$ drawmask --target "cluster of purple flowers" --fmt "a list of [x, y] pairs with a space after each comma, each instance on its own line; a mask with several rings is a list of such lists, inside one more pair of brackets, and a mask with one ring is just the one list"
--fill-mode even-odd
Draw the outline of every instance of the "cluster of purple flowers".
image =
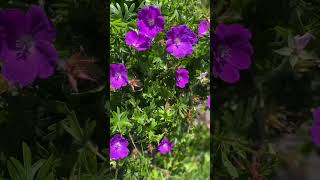
[[[150, 48], [152, 41], [160, 32], [164, 31], [165, 20], [159, 8], [152, 6], [144, 8], [139, 12], [137, 26], [139, 31], [130, 31], [126, 34], [125, 41], [127, 45], [132, 47], [138, 51], [144, 51]], [[177, 58], [183, 58], [192, 54], [193, 54], [193, 47], [198, 41], [196, 34], [186, 25], [178, 25], [180, 26], [174, 27], [167, 32], [166, 48], [167, 52]], [[202, 37], [209, 34], [210, 21], [204, 20], [199, 25], [198, 32], [200, 37]]]
[[149, 6], [149, 7], [144, 8], [139, 12], [137, 26], [139, 31], [137, 32], [135, 31], [131, 31], [126, 34], [125, 41], [127, 45], [132, 47], [138, 51], [144, 51], [148, 49], [152, 45], [152, 41], [158, 34], [164, 30], [165, 19], [164, 18], [161, 14], [161, 10], [158, 8], [153, 6]]
[[[127, 45], [132, 47], [138, 51], [144, 51], [148, 49], [152, 45], [152, 41], [158, 34], [164, 30], [165, 20], [162, 14], [160, 9], [154, 6], [150, 6], [142, 9], [138, 14], [138, 19], [137, 26], [139, 31], [130, 31], [126, 34], [125, 41]], [[192, 54], [193, 52], [193, 47], [198, 41], [196, 34], [188, 27], [185, 25], [179, 25], [181, 26], [174, 27], [167, 32], [166, 48], [167, 52], [177, 58], [182, 58]], [[111, 64], [110, 69], [110, 79], [112, 88], [119, 89], [128, 85], [128, 78], [127, 73], [128, 71], [124, 64]], [[189, 82], [189, 73], [187, 69], [178, 69], [176, 72], [176, 85], [180, 88], [184, 88]], [[204, 37], [205, 35], [209, 35], [210, 21], [205, 20], [200, 22], [198, 30], [199, 37]]]
[[[128, 146], [129, 144], [127, 140], [122, 136], [118, 134], [115, 134], [110, 141], [110, 160], [119, 160], [123, 159], [128, 156], [130, 151], [129, 150]], [[168, 153], [171, 152], [174, 146], [174, 143], [170, 141], [166, 138], [164, 138], [160, 143], [158, 146], [158, 151], [163, 155]]]
[[38, 78], [42, 79], [46, 79], [54, 73], [54, 67], [58, 59], [58, 54], [53, 44], [56, 36], [56, 32], [51, 21], [49, 19], [43, 9], [37, 6], [31, 6], [26, 13], [19, 9], [8, 9], [0, 10], [0, 61], [2, 64], [2, 73], [5, 78], [14, 85], [25, 86], [32, 84], [33, 81]]

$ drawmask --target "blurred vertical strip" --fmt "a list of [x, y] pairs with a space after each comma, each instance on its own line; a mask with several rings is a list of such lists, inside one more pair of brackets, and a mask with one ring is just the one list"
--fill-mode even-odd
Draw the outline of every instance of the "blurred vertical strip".
[[214, 89], [213, 80], [214, 80], [213, 73], [213, 67], [214, 61], [213, 50], [214, 46], [213, 42], [214, 34], [215, 27], [217, 23], [216, 18], [216, 14], [215, 10], [216, 4], [216, 0], [211, 0], [210, 3], [210, 71], [209, 69], [210, 75], [210, 99], [211, 97], [210, 104], [210, 150], [210, 164], [211, 162], [210, 171], [210, 179], [214, 179], [214, 149], [213, 134], [216, 128], [216, 121], [215, 123], [213, 116], [214, 118], [213, 112], [215, 108], [213, 105], [213, 103], [212, 99], [215, 100], [214, 96], [213, 87]]
[[[107, 118], [106, 125], [105, 134], [107, 134], [107, 139], [103, 142], [107, 145], [107, 149], [109, 153], [109, 149], [110, 133], [110, 77], [109, 79], [110, 71], [110, 29], [110, 1], [105, 1], [106, 3], [106, 26], [105, 24], [106, 32], [106, 36], [104, 37], [107, 37], [105, 42], [107, 43], [106, 45], [107, 49], [106, 54], [106, 65], [105, 63], [106, 70], [105, 74], [107, 74], [107, 78], [106, 81], [107, 83], [106, 88], [107, 98], [105, 110], [106, 110], [106, 120]], [[107, 153], [107, 160], [108, 162], [110, 160], [109, 155], [111, 154]], [[109, 162], [107, 163], [110, 164]], [[111, 171], [107, 171], [109, 172]], [[108, 174], [109, 177], [109, 173]]]

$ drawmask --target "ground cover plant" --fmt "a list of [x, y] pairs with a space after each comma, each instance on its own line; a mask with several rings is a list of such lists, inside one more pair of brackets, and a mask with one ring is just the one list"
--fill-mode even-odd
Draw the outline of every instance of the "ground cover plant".
[[110, 8], [110, 110], [110, 132], [111, 138], [109, 148], [110, 155], [111, 179], [209, 179], [210, 171], [210, 135], [209, 131], [210, 123], [208, 118], [209, 110], [208, 104], [210, 59], [209, 47], [209, 1], [193, 0], [178, 1], [168, 0], [142, 0], [130, 1], [111, 1]]
[[253, 179], [257, 180], [266, 179], [318, 179], [319, 175], [316, 164], [319, 160], [319, 99], [319, 60], [320, 34], [319, 1], [309, 0], [280, 0], [260, 1], [246, 0], [232, 1], [234, 0], [217, 1], [213, 9], [216, 19], [213, 41], [214, 64], [213, 71], [215, 77], [213, 94], [214, 132], [212, 139], [214, 144], [213, 151], [214, 155], [212, 160], [213, 166], [212, 172], [216, 179]]
[[0, 80], [0, 179], [20, 180], [79, 179], [107, 179], [107, 173], [109, 165], [106, 147], [106, 135], [105, 127], [107, 123], [106, 116], [106, 87], [107, 81], [105, 69], [107, 63], [105, 59], [105, 41], [106, 33], [104, 25], [106, 14], [103, 2], [99, 1], [78, 0], [50, 1], [25, 1], [13, 0], [0, 2], [0, 65], [1, 69]]

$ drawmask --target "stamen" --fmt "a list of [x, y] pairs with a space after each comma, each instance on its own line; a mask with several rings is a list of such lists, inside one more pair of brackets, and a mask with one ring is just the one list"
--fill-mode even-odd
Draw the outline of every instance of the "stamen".
[[33, 38], [30, 36], [24, 36], [22, 37], [16, 41], [16, 47], [17, 59], [25, 59], [30, 53], [30, 49], [32, 48], [33, 44]]
[[121, 143], [119, 142], [118, 141], [115, 145], [115, 149], [119, 149], [121, 147]]
[[181, 39], [180, 38], [176, 38], [174, 41], [176, 45], [180, 45], [181, 41]]
[[121, 74], [117, 72], [115, 75], [117, 79], [121, 79]]
[[148, 22], [149, 26], [153, 26], [155, 23], [155, 21], [153, 19], [149, 19]]

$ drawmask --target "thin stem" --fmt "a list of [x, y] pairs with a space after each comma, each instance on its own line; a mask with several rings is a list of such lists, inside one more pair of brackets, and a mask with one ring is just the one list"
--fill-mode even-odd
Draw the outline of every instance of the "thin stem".
[[141, 154], [137, 147], [136, 146], [134, 142], [130, 133], [129, 132], [129, 137], [132, 143], [139, 154]]
[[89, 149], [94, 153], [100, 158], [104, 161], [106, 161], [106, 158], [101, 154], [93, 147], [92, 143], [89, 142], [88, 145]]

